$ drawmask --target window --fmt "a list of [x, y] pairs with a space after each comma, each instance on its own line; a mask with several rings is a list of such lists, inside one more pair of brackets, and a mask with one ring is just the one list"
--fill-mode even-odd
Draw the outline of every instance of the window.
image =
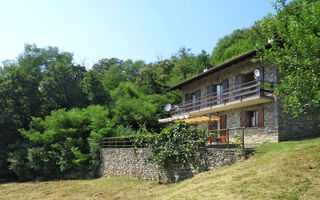
[[[221, 128], [221, 126], [220, 121], [214, 121], [213, 124], [213, 130], [220, 130]], [[221, 138], [220, 133], [221, 132], [218, 132], [217, 137], [217, 139], [220, 139]]]
[[263, 127], [264, 125], [264, 110], [263, 108], [259, 108], [259, 109], [252, 111], [241, 111], [240, 114], [240, 126], [243, 127]]
[[254, 127], [258, 126], [258, 111], [256, 110], [254, 111], [246, 111], [246, 127]]
[[221, 104], [222, 95], [223, 91], [222, 85], [220, 84], [218, 85], [217, 86], [217, 104]]
[[201, 89], [198, 90], [194, 93], [191, 94], [191, 99], [189, 100], [192, 100], [193, 105], [193, 109], [200, 109], [200, 103], [199, 101], [201, 97]]
[[201, 90], [197, 90], [195, 93], [191, 94], [193, 102], [194, 103], [201, 98]]

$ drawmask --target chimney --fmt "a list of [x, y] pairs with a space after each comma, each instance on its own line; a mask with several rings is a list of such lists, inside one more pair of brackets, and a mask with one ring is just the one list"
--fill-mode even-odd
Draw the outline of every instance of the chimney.
[[209, 71], [208, 70], [212, 67], [208, 66], [205, 66], [203, 72]]

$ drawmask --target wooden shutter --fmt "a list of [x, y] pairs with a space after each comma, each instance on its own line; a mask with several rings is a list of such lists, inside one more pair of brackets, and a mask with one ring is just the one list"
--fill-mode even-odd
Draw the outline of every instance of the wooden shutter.
[[243, 81], [243, 77], [242, 74], [239, 74], [235, 76], [235, 85], [236, 89], [239, 89]]
[[259, 108], [258, 111], [258, 127], [263, 127], [264, 125], [264, 109], [263, 108]]
[[186, 95], [185, 93], [185, 102], [191, 100], [191, 94], [187, 93]]
[[240, 114], [240, 127], [245, 127], [246, 125], [246, 112], [245, 111], [241, 111]]
[[195, 96], [196, 94], [196, 99], [199, 99], [201, 96], [201, 90], [197, 90]]
[[222, 85], [223, 89], [223, 93], [228, 92], [228, 79], [224, 79], [226, 80], [223, 80]]
[[[243, 83], [243, 78], [242, 74], [239, 74], [235, 76], [235, 90], [239, 90], [241, 87], [242, 81]], [[234, 95], [236, 100], [239, 99], [240, 99], [241, 92], [234, 92], [233, 96]]]
[[222, 86], [223, 91], [222, 92], [223, 96], [222, 96], [224, 100], [224, 103], [227, 102], [228, 98], [228, 94], [224, 94], [228, 92], [228, 79], [225, 79], [224, 81], [223, 79]]
[[260, 72], [260, 75], [259, 80], [262, 81], [264, 80], [264, 67], [260, 67], [258, 68]]
[[220, 115], [220, 129], [226, 129], [227, 116], [226, 115], [222, 115], [221, 117]]
[[209, 85], [207, 88], [207, 95], [214, 93], [213, 92], [213, 85]]

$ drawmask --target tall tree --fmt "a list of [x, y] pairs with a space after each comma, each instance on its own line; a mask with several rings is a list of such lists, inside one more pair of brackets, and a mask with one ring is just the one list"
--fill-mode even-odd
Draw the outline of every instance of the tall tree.
[[262, 24], [266, 21], [270, 20], [272, 17], [272, 15], [267, 15], [267, 16], [255, 22], [252, 26], [248, 28], [238, 29], [234, 30], [231, 34], [227, 35], [220, 39], [214, 48], [210, 58], [210, 63], [214, 66], [233, 58], [246, 52], [254, 49], [255, 48], [259, 48], [267, 43], [267, 39], [263, 33], [262, 28]]
[[45, 108], [48, 112], [53, 109], [65, 108], [70, 109], [76, 107], [82, 107], [86, 105], [85, 102], [86, 99], [80, 88], [80, 82], [84, 75], [85, 71], [84, 67], [71, 64], [62, 63], [58, 62], [48, 67], [44, 74], [43, 80], [41, 82], [40, 89], [42, 93], [45, 103]]
[[90, 70], [90, 71], [85, 72], [83, 79], [81, 81], [81, 86], [82, 90], [86, 95], [89, 101], [89, 104], [96, 104], [105, 105], [109, 103], [110, 102], [110, 98], [109, 91], [104, 89], [102, 82], [103, 75], [102, 75], [98, 73], [94, 70]]
[[117, 58], [113, 58], [107, 59], [109, 58], [106, 58], [99, 60], [98, 63], [95, 63], [92, 68], [95, 71], [101, 74], [103, 74], [107, 71], [109, 70], [112, 65], [116, 65], [119, 66], [123, 61]]
[[320, 2], [316, 0], [297, 0], [292, 2], [285, 7], [284, 0], [277, 0], [274, 5], [278, 12], [274, 19], [266, 22], [263, 27], [266, 37], [279, 39], [281, 42], [274, 42], [271, 49], [266, 49], [260, 55], [261, 61], [275, 64], [278, 68], [281, 79], [280, 85], [278, 86], [276, 91], [280, 96], [286, 110], [291, 112], [296, 116], [304, 115], [315, 120], [320, 120], [320, 53]]
[[103, 82], [103, 85], [106, 90], [112, 90], [118, 87], [118, 86], [121, 82], [125, 80], [123, 75], [123, 71], [122, 71], [121, 67], [120, 67], [116, 65], [112, 65], [109, 70], [105, 72], [102, 82]]

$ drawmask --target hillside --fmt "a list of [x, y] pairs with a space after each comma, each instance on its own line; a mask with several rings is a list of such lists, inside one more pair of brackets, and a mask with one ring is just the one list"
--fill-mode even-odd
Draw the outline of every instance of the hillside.
[[320, 138], [315, 138], [306, 140], [298, 141], [265, 144], [256, 149], [256, 154], [248, 160], [228, 167], [224, 167], [197, 175], [193, 178], [176, 184], [162, 185], [153, 182], [123, 178], [84, 180], [57, 181], [39, 182], [13, 183], [0, 184], [0, 199], [58, 199], [62, 198], [71, 199], [158, 199], [309, 199], [320, 199]]

